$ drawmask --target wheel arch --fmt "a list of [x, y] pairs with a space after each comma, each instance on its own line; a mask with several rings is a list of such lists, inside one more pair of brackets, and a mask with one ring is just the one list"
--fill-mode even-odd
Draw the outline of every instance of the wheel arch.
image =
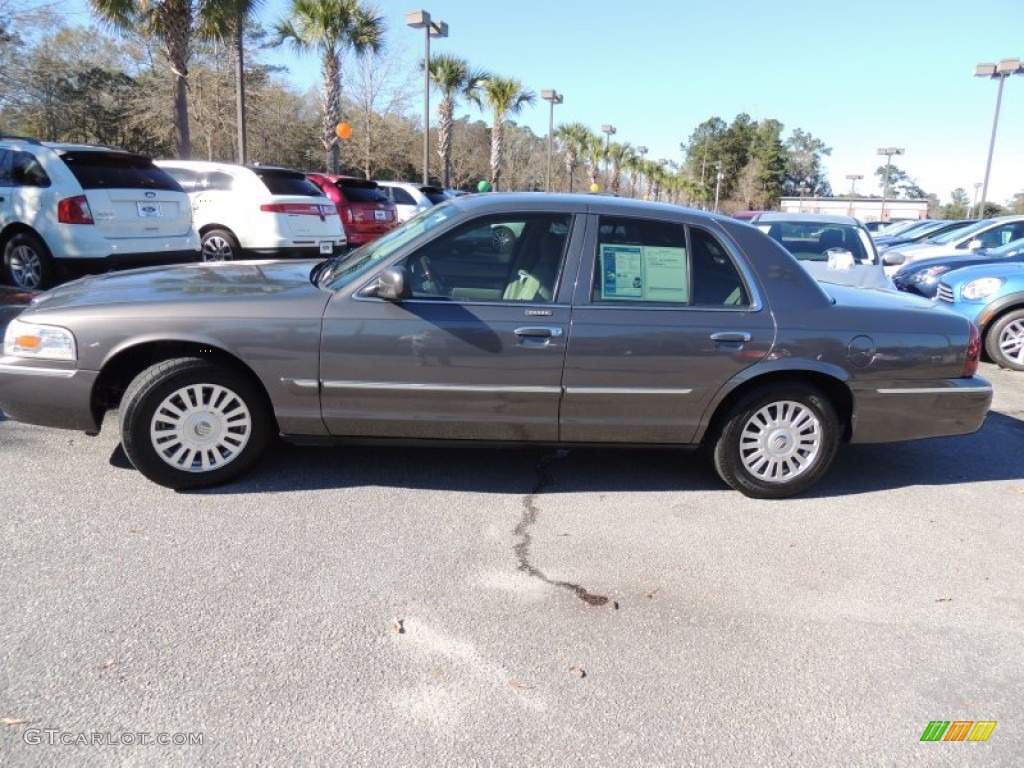
[[182, 357], [192, 357], [209, 360], [230, 368], [250, 379], [262, 395], [268, 416], [277, 430], [276, 417], [271, 398], [263, 382], [253, 369], [235, 355], [217, 346], [194, 340], [154, 340], [140, 342], [117, 350], [103, 364], [93, 388], [92, 399], [93, 414], [98, 424], [102, 422], [103, 413], [109, 409], [117, 408], [126, 389], [140, 373], [151, 366], [170, 359]]
[[28, 234], [36, 237], [46, 246], [48, 251], [50, 250], [45, 240], [39, 232], [32, 227], [22, 222], [12, 222], [0, 232], [0, 255], [2, 255], [3, 250], [10, 239], [19, 234]]
[[799, 385], [812, 386], [821, 391], [829, 400], [836, 412], [841, 431], [840, 438], [841, 442], [848, 442], [852, 434], [854, 402], [852, 392], [843, 379], [825, 371], [785, 369], [760, 373], [740, 382], [730, 390], [715, 405], [703, 431], [699, 436], [701, 443], [713, 440], [723, 426], [731, 412], [738, 402], [756, 390], [771, 386]]
[[237, 233], [230, 227], [226, 225], [214, 222], [205, 224], [197, 230], [201, 237], [214, 230], [222, 230], [228, 233], [238, 241], [239, 239]]
[[983, 348], [987, 342], [990, 329], [1005, 315], [1013, 311], [1024, 308], [1024, 290], [1000, 298], [984, 310], [983, 315], [978, 317]]

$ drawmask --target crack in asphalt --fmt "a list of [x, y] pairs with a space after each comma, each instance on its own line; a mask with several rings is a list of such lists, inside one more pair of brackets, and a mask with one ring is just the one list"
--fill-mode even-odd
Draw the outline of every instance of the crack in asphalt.
[[536, 500], [550, 481], [551, 477], [548, 471], [548, 466], [552, 460], [564, 457], [569, 452], [559, 449], [544, 455], [536, 465], [537, 480], [534, 486], [524, 499], [522, 517], [512, 533], [521, 540], [512, 547], [518, 562], [518, 569], [552, 586], [569, 590], [585, 603], [592, 606], [602, 606], [610, 603], [617, 609], [617, 604], [605, 596], [592, 593], [579, 584], [551, 579], [530, 562], [530, 548], [533, 540], [529, 529], [537, 521], [539, 510]]

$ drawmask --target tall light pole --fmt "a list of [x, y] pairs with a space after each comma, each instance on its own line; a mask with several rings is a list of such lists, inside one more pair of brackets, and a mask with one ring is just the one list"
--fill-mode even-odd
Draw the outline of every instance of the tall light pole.
[[714, 212], [718, 214], [720, 188], [721, 182], [725, 177], [724, 173], [721, 169], [721, 163], [717, 164], [715, 196]]
[[[642, 168], [643, 161], [645, 156], [649, 151], [647, 146], [640, 145], [636, 148], [636, 152], [640, 157], [641, 162], [640, 167]], [[643, 187], [641, 183], [640, 195], [643, 197]], [[636, 173], [642, 177], [643, 175], [642, 170], [640, 170]]]
[[617, 132], [615, 126], [608, 124], [601, 125], [601, 130], [605, 135], [605, 189], [607, 189], [609, 185], [608, 178], [609, 174], [608, 165], [608, 151], [610, 144], [610, 136]]
[[886, 147], [877, 149], [877, 155], [885, 155], [887, 158], [885, 176], [883, 180], [883, 192], [880, 216], [880, 220], [885, 221], [885, 207], [888, 190], [891, 162], [891, 158], [894, 154], [898, 156], [905, 154], [905, 149], [894, 147]]
[[855, 186], [857, 181], [864, 179], [863, 175], [857, 174], [850, 174], [846, 175], [846, 179], [851, 181], [850, 195], [855, 195]]
[[550, 103], [549, 112], [549, 128], [547, 146], [547, 162], [546, 191], [551, 192], [551, 187], [552, 155], [553, 151], [553, 124], [554, 105], [563, 103], [563, 95], [552, 89], [541, 91], [541, 97]]
[[973, 219], [976, 211], [979, 191], [982, 186], [981, 182], [974, 183], [974, 194], [972, 202], [968, 211], [967, 220]]
[[984, 208], [987, 197], [988, 186], [1000, 111], [1001, 101], [1004, 83], [1009, 76], [1017, 74], [1024, 74], [1024, 68], [1019, 58], [1002, 59], [998, 64], [984, 63], [976, 64], [974, 76], [994, 79], [998, 79], [997, 99], [982, 189], [981, 201], [978, 216], [979, 220], [984, 217]]
[[445, 22], [432, 20], [428, 12], [421, 10], [406, 12], [405, 17], [406, 25], [415, 29], [423, 28], [425, 32], [424, 79], [424, 129], [423, 152], [423, 185], [429, 184], [429, 136], [430, 114], [429, 106], [430, 84], [430, 37], [448, 37], [448, 26]]

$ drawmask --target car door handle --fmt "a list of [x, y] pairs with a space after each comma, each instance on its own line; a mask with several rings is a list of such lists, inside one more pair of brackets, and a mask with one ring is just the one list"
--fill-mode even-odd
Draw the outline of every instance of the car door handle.
[[514, 332], [517, 336], [526, 337], [533, 337], [554, 338], [561, 337], [564, 329], [555, 327], [525, 326], [517, 328]]
[[711, 340], [717, 343], [748, 343], [752, 338], [750, 332], [734, 331], [729, 332], [717, 332], [710, 335]]

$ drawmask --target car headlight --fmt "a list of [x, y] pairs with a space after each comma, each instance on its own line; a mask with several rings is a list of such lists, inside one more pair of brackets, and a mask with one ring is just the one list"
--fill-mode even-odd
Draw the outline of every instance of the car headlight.
[[71, 331], [61, 327], [35, 324], [14, 320], [8, 324], [4, 339], [4, 355], [43, 360], [72, 361], [77, 360], [77, 353], [75, 339]]
[[947, 272], [950, 268], [946, 266], [935, 266], [918, 271], [911, 279], [912, 282], [920, 282], [933, 283], [941, 275]]
[[1004, 281], [1002, 278], [994, 277], [987, 277], [974, 280], [964, 285], [961, 292], [962, 296], [965, 300], [981, 300], [987, 298], [999, 290]]

